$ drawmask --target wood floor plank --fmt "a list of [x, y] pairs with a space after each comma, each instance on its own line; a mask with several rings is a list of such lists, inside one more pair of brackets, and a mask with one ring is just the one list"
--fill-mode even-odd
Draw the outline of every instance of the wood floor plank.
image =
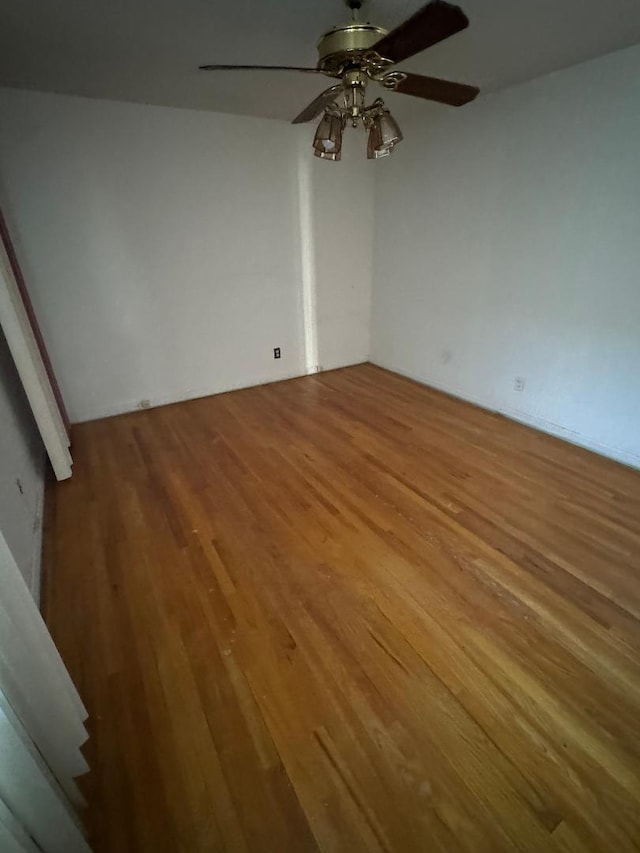
[[73, 479], [48, 488], [45, 546], [46, 620], [90, 712], [89, 775], [84, 783], [92, 844], [97, 852], [220, 851], [355, 851], [471, 853], [505, 851], [639, 851], [640, 836], [640, 473], [370, 365], [360, 366], [75, 426]]

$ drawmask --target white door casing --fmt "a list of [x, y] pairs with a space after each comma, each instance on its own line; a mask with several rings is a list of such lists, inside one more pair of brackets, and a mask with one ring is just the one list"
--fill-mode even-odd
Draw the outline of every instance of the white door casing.
[[24, 841], [24, 835], [33, 838], [43, 853], [89, 853], [73, 808], [84, 803], [74, 779], [87, 772], [88, 767], [80, 749], [88, 737], [84, 726], [87, 713], [3, 536], [0, 530], [0, 850], [32, 850]]
[[31, 407], [38, 428], [57, 479], [61, 480], [71, 477], [72, 458], [69, 449], [70, 444], [58, 406], [27, 314], [4, 245], [0, 240], [0, 323]]

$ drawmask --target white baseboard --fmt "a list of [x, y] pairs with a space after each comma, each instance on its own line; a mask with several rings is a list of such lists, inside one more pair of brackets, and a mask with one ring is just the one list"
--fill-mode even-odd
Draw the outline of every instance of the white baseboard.
[[112, 405], [97, 408], [91, 415], [74, 421], [74, 423], [81, 423], [138, 411], [144, 411], [150, 409], [185, 401], [204, 398], [247, 388], [256, 387], [281, 381], [285, 381], [306, 375], [306, 370], [302, 367], [299, 371], [287, 373], [277, 376], [268, 376], [255, 379], [245, 382], [226, 385], [217, 388], [187, 389], [177, 395], [160, 395], [148, 398], [149, 406], [141, 407], [139, 399], [120, 402]]
[[316, 372], [328, 372], [367, 363], [369, 359], [366, 357], [362, 357], [355, 361], [341, 362], [324, 361], [322, 365], [319, 365]]
[[269, 375], [245, 382], [226, 385], [218, 388], [200, 389], [188, 389], [177, 396], [167, 395], [161, 395], [149, 398], [149, 406], [141, 407], [140, 400], [130, 400], [107, 406], [97, 408], [90, 417], [82, 418], [73, 423], [81, 423], [138, 411], [142, 411], [189, 400], [198, 399], [248, 388], [255, 387], [315, 374], [358, 364], [366, 363], [367, 358], [363, 358], [355, 362], [318, 365], [311, 369], [302, 368], [298, 371], [276, 376]]
[[573, 430], [519, 410], [508, 407], [494, 408], [481, 399], [455, 388], [448, 387], [392, 365], [370, 358], [370, 362], [375, 365], [457, 398], [474, 404], [483, 409], [501, 414], [509, 419], [519, 422], [545, 433], [549, 434], [575, 445], [634, 468], [640, 469], [640, 456], [631, 452], [607, 445], [599, 442]]

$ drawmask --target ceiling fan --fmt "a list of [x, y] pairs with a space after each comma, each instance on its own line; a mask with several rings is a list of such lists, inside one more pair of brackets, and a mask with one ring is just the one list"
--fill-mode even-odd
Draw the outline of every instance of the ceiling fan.
[[473, 101], [479, 93], [478, 87], [392, 69], [394, 65], [464, 30], [470, 23], [461, 8], [441, 0], [432, 0], [392, 31], [357, 20], [357, 14], [364, 0], [344, 0], [352, 12], [353, 20], [345, 25], [336, 27], [324, 34], [318, 44], [319, 64], [314, 68], [284, 66], [204, 65], [199, 67], [206, 71], [251, 70], [282, 70], [325, 75], [339, 81], [321, 93], [293, 120], [294, 124], [309, 122], [323, 114], [313, 142], [315, 157], [334, 161], [341, 160], [342, 133], [348, 121], [355, 127], [362, 121], [368, 133], [367, 155], [371, 160], [387, 156], [404, 137], [381, 97], [366, 107], [366, 89], [369, 82], [374, 81], [389, 90], [457, 107]]

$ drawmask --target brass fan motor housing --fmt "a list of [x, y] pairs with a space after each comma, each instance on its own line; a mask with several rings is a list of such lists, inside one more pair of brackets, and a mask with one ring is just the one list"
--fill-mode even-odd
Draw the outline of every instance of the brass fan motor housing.
[[376, 64], [386, 64], [371, 48], [387, 33], [386, 29], [366, 23], [353, 22], [344, 26], [334, 28], [323, 35], [318, 44], [318, 69], [332, 76], [341, 75], [345, 68], [363, 66], [371, 59]]

